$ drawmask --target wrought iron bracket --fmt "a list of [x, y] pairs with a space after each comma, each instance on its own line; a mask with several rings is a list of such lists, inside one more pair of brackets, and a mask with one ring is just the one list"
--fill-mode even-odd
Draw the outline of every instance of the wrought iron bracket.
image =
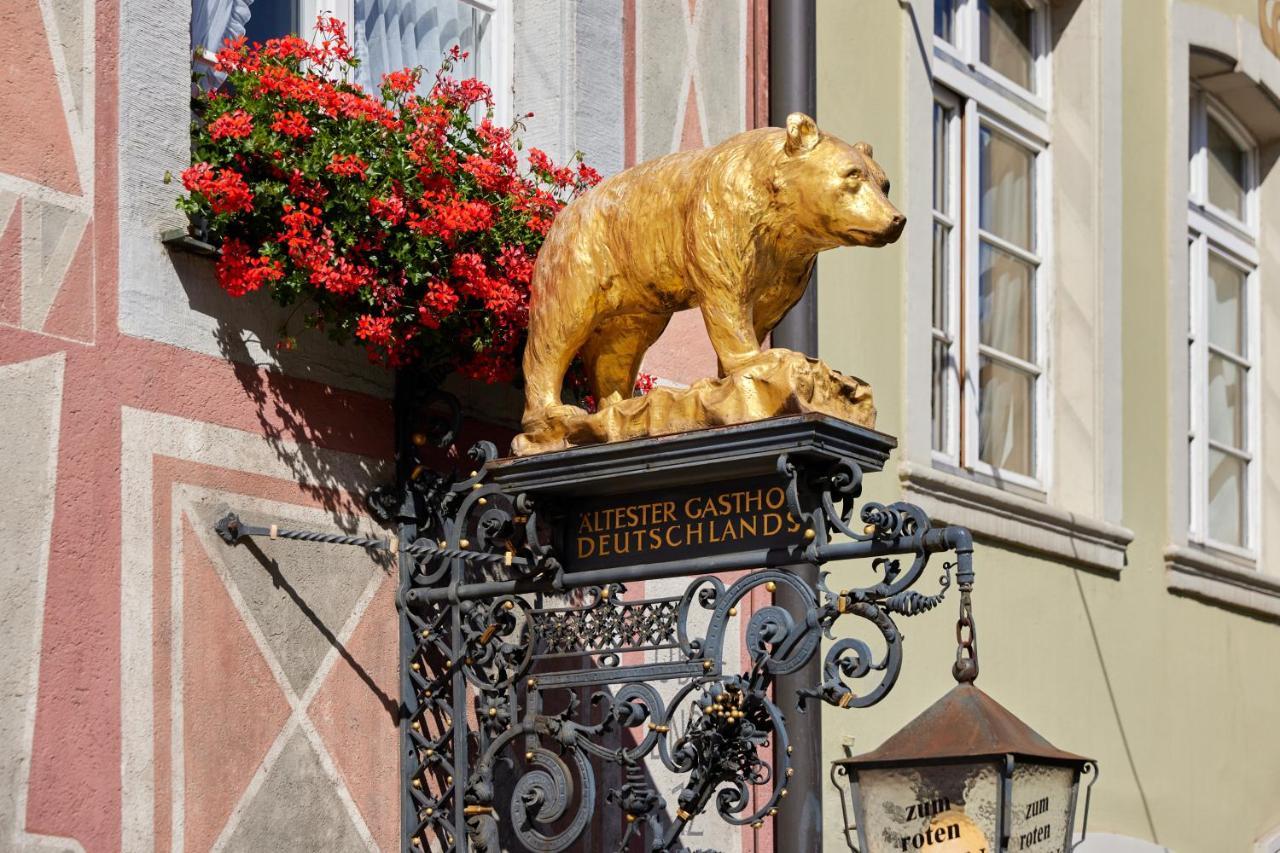
[[[802, 701], [852, 709], [875, 705], [894, 687], [903, 662], [903, 641], [895, 621], [936, 608], [955, 581], [966, 604], [974, 580], [972, 537], [963, 527], [934, 528], [919, 506], [862, 502], [863, 475], [881, 469], [894, 443], [888, 436], [820, 418], [804, 417], [521, 459], [499, 459], [494, 445], [482, 441], [470, 450], [467, 473], [443, 471], [413, 459], [402, 460], [403, 481], [371, 492], [367, 502], [373, 515], [399, 529], [387, 540], [250, 526], [231, 514], [216, 525], [229, 545], [251, 535], [391, 550], [398, 555], [402, 667], [401, 771], [404, 850], [487, 851], [522, 849], [544, 853], [566, 850], [583, 837], [602, 804], [615, 811], [610, 848], [626, 852], [637, 837], [649, 851], [686, 851], [681, 839], [693, 819], [712, 808], [728, 825], [757, 826], [786, 807], [791, 751], [786, 720], [773, 695], [778, 677], [800, 670], [828, 640], [819, 682], [799, 690]], [[567, 522], [583, 501], [636, 491], [728, 481], [742, 477], [763, 478], [781, 491], [797, 532], [790, 538], [756, 547], [586, 567], [569, 559]], [[435, 436], [453, 440], [460, 420], [446, 411], [445, 426], [416, 432], [404, 447], [429, 449]], [[633, 595], [628, 586], [665, 578], [689, 578], [679, 595]], [[672, 800], [653, 782], [650, 761], [685, 780]], [[917, 591], [934, 554], [948, 553], [931, 592]], [[725, 665], [727, 644], [745, 645], [745, 661], [731, 670]], [[805, 582], [791, 567], [804, 563], [824, 567], [816, 583]], [[619, 782], [602, 791], [601, 768], [610, 766]], [[785, 608], [771, 597], [784, 589], [793, 605]], [[717, 574], [750, 569], [730, 584]], [[977, 665], [961, 651], [956, 669]], [[748, 609], [761, 592], [770, 603]]]

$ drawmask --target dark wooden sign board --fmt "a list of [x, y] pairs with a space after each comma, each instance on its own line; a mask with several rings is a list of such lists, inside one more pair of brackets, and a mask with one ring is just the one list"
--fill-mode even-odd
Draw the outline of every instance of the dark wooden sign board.
[[564, 531], [564, 561], [568, 571], [657, 562], [790, 545], [802, 540], [802, 523], [788, 509], [782, 477], [774, 475], [667, 489], [585, 501], [573, 506]]

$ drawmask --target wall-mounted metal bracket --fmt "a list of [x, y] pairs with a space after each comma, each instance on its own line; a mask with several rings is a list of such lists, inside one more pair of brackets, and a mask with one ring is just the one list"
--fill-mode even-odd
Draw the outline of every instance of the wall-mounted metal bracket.
[[[799, 700], [852, 709], [877, 704], [893, 687], [903, 662], [903, 645], [894, 618], [927, 612], [939, 604], [956, 575], [965, 591], [973, 584], [972, 539], [963, 527], [932, 528], [923, 510], [906, 503], [856, 505], [865, 472], [880, 470], [894, 444], [891, 437], [821, 417], [799, 417], [516, 459], [499, 459], [491, 443], [472, 448], [470, 474], [444, 473], [402, 458], [405, 480], [369, 496], [374, 514], [399, 523], [399, 536], [382, 539], [246, 525], [232, 513], [216, 526], [229, 545], [251, 535], [394, 551], [400, 564], [403, 837], [405, 851], [566, 851], [583, 836], [604, 805], [616, 816], [610, 847], [624, 852], [639, 837], [649, 851], [685, 851], [681, 838], [695, 816], [712, 809], [729, 825], [756, 826], [787, 808], [794, 749], [777, 693], [779, 678], [801, 671], [828, 644], [815, 682], [796, 689]], [[639, 492], [727, 494], [741, 483], [762, 484], [793, 531], [752, 547], [701, 553], [664, 550], [659, 557], [590, 564], [576, 558], [573, 519]], [[679, 594], [632, 596], [626, 585], [688, 576]], [[934, 553], [950, 552], [931, 594], [914, 590]], [[672, 801], [650, 775], [651, 761], [686, 780]], [[623, 783], [597, 797], [603, 766], [614, 766]], [[726, 644], [745, 645], [745, 661], [731, 670], [726, 665]], [[823, 566], [815, 583], [803, 578], [796, 565]], [[714, 573], [753, 569], [729, 584]], [[869, 628], [873, 643], [849, 632]], [[768, 603], [749, 610], [762, 593]]]

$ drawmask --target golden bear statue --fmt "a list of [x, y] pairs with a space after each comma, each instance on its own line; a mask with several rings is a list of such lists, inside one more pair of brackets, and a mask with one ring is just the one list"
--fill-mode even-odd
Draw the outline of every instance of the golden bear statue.
[[[537, 258], [532, 278], [528, 341], [524, 356], [526, 405], [514, 452], [521, 455], [578, 445], [736, 423], [804, 411], [822, 411], [870, 426], [875, 420], [867, 385], [789, 350], [760, 350], [765, 337], [803, 294], [818, 252], [842, 246], [882, 246], [898, 239], [906, 219], [887, 198], [889, 183], [866, 143], [851, 145], [819, 130], [812, 118], [793, 112], [784, 128], [764, 128], [741, 133], [714, 147], [672, 154], [638, 165], [609, 178], [568, 205], [556, 219]], [[722, 372], [720, 379], [701, 380], [688, 389], [657, 388], [646, 397], [630, 397], [643, 357], [677, 310], [699, 307]], [[600, 411], [591, 414], [561, 401], [565, 373], [579, 353]]]

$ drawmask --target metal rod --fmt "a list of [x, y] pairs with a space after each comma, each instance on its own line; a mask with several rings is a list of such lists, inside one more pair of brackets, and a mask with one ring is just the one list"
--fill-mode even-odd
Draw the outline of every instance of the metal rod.
[[[801, 111], [816, 119], [817, 105], [816, 72], [816, 0], [770, 0], [768, 10], [769, 124], [785, 128], [788, 114]], [[780, 813], [777, 837], [787, 839], [789, 848], [799, 851], [819, 850], [821, 835], [821, 793], [822, 787], [820, 718], [815, 714], [800, 714], [795, 704], [797, 689], [821, 682], [821, 660], [817, 656], [796, 672], [780, 677], [774, 691], [788, 720], [793, 720], [795, 789], [805, 793]], [[771, 345], [818, 356], [817, 272], [815, 263], [803, 294], [771, 332]], [[791, 569], [809, 585], [817, 583], [818, 567], [806, 561], [795, 563]], [[794, 612], [799, 603], [785, 588], [777, 603]]]
[[230, 513], [215, 524], [215, 531], [230, 544], [236, 544], [240, 538], [255, 536], [313, 542], [324, 544], [349, 545], [359, 547], [387, 550], [392, 549], [390, 539], [285, 529], [274, 525], [267, 527], [244, 524], [235, 513]]
[[[215, 531], [229, 544], [237, 544], [240, 539], [253, 536], [331, 544], [348, 545], [405, 554], [411, 557], [438, 555], [447, 559], [460, 559], [470, 563], [504, 564], [514, 566], [527, 566], [529, 562], [527, 558], [506, 554], [455, 548], [424, 540], [415, 541], [399, 549], [395, 547], [395, 540], [388, 539], [276, 528], [244, 524], [235, 513], [230, 513], [215, 524]], [[416, 527], [412, 527], [412, 535], [416, 535]]]
[[[397, 722], [398, 728], [400, 824], [400, 846], [403, 853], [411, 853], [418, 813], [411, 794], [411, 784], [417, 770], [413, 742], [410, 732], [411, 720], [417, 716], [419, 708], [408, 665], [415, 647], [414, 634], [407, 605], [402, 601], [415, 569], [415, 561], [402, 548], [397, 555], [397, 605], [399, 649], [398, 672], [400, 699], [400, 718]], [[402, 371], [396, 374], [394, 392], [395, 465], [397, 486], [402, 487], [407, 482], [413, 465], [411, 435], [411, 399], [408, 375]], [[398, 533], [401, 543], [414, 540], [417, 529], [413, 506], [404, 505], [402, 491], [402, 503], [397, 512]]]
[[549, 586], [559, 591], [618, 582], [648, 580], [731, 571], [810, 564], [815, 565], [835, 560], [909, 554], [921, 550], [931, 553], [954, 549], [957, 541], [967, 541], [968, 532], [962, 528], [947, 527], [934, 529], [905, 537], [832, 543], [815, 549], [817, 560], [809, 561], [805, 545], [786, 549], [762, 549], [715, 556], [653, 564], [646, 564], [564, 573], [553, 580], [543, 577], [465, 584], [454, 586], [409, 590], [408, 599], [412, 603], [473, 600], [548, 590]]

